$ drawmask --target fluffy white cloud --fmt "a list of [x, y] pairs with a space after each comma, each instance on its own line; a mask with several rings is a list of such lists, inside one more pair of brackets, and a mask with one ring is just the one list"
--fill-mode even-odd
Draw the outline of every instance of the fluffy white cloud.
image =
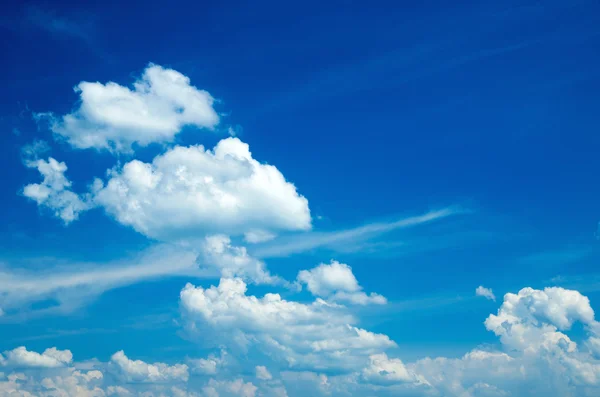
[[311, 304], [306, 304], [282, 299], [280, 295], [269, 293], [260, 298], [246, 294], [247, 286], [241, 279], [227, 279], [223, 278], [217, 287], [213, 286], [207, 289], [189, 284], [181, 291], [180, 298], [188, 330], [193, 333], [198, 332], [202, 335], [209, 331], [219, 342], [243, 346], [256, 345], [273, 356], [291, 366], [302, 366], [314, 368], [357, 368], [365, 363], [369, 355], [396, 346], [386, 335], [374, 333], [352, 326], [357, 320], [342, 308], [319, 299]]
[[187, 382], [189, 375], [188, 370], [188, 366], [184, 364], [176, 364], [171, 366], [163, 363], [159, 363], [149, 364], [140, 360], [131, 360], [125, 355], [123, 351], [118, 351], [111, 358], [111, 363], [118, 369], [120, 374], [129, 381], [138, 382], [147, 382], [151, 383], [164, 382], [176, 382], [180, 381]]
[[354, 275], [350, 266], [336, 261], [332, 260], [330, 264], [322, 264], [310, 270], [304, 270], [300, 271], [297, 277], [297, 281], [302, 284], [306, 284], [309, 291], [314, 295], [323, 297], [333, 301], [344, 301], [355, 304], [364, 305], [372, 303], [377, 304], [383, 304], [387, 303], [386, 298], [378, 294], [374, 293], [367, 295], [362, 289]]
[[71, 191], [71, 182], [66, 178], [65, 174], [67, 167], [64, 162], [59, 162], [51, 157], [47, 161], [42, 159], [25, 162], [28, 167], [37, 169], [43, 178], [42, 182], [38, 184], [29, 184], [24, 187], [23, 191], [23, 195], [35, 201], [39, 206], [47, 208], [54, 212], [54, 215], [60, 218], [67, 224], [77, 219], [80, 213], [90, 208], [90, 204], [75, 193]]
[[198, 89], [190, 84], [190, 79], [177, 71], [150, 64], [139, 79], [134, 82], [133, 89], [111, 82], [104, 84], [97, 82], [80, 82], [74, 90], [80, 95], [79, 107], [71, 113], [58, 118], [51, 114], [38, 114], [38, 118], [48, 118], [51, 129], [57, 136], [63, 138], [73, 147], [81, 149], [92, 148], [119, 151], [129, 151], [134, 143], [144, 146], [154, 142], [171, 142], [184, 126], [192, 126], [212, 129], [220, 120], [213, 107], [214, 100], [208, 92]]
[[536, 351], [540, 349], [552, 349], [559, 346], [573, 352], [577, 346], [568, 336], [561, 332], [569, 329], [575, 321], [579, 321], [585, 325], [597, 327], [594, 317], [594, 313], [589, 303], [589, 299], [578, 292], [557, 287], [553, 287], [542, 290], [537, 290], [530, 288], [524, 288], [517, 294], [507, 293], [497, 315], [490, 315], [485, 322], [486, 328], [496, 334], [504, 345], [520, 351]]
[[481, 296], [486, 298], [486, 299], [495, 301], [496, 299], [495, 295], [493, 293], [492, 289], [481, 286], [480, 286], [478, 287], [477, 287], [475, 292], [477, 296]]
[[177, 146], [158, 156], [150, 164], [135, 160], [126, 163], [120, 170], [114, 170], [105, 186], [98, 184], [95, 194], [95, 203], [101, 206], [119, 222], [132, 227], [144, 235], [161, 240], [193, 239], [209, 234], [241, 235], [258, 231], [271, 232], [282, 230], [308, 230], [311, 226], [311, 218], [307, 200], [298, 194], [294, 185], [288, 182], [276, 167], [256, 161], [251, 155], [248, 145], [236, 138], [227, 138], [219, 142], [212, 151], [200, 146], [183, 147]]
[[47, 349], [41, 354], [33, 351], [29, 351], [23, 346], [8, 351], [4, 351], [4, 355], [0, 354], [0, 365], [2, 366], [22, 368], [33, 367], [53, 368], [62, 367], [71, 363], [73, 357], [71, 352], [68, 350], [59, 350], [54, 347]]

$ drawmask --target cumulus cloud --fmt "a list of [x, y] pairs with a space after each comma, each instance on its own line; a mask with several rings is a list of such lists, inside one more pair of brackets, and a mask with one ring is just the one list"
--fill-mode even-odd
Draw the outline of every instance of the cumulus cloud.
[[210, 94], [191, 85], [188, 77], [172, 69], [164, 68], [158, 65], [150, 64], [139, 79], [135, 81], [131, 89], [113, 82], [103, 84], [99, 82], [80, 82], [74, 90], [80, 95], [78, 107], [71, 113], [58, 117], [50, 113], [38, 114], [38, 118], [48, 119], [52, 131], [59, 137], [64, 139], [72, 146], [79, 149], [93, 148], [120, 151], [130, 151], [133, 143], [143, 146], [156, 142], [171, 142], [184, 126], [191, 126], [211, 129], [219, 123], [219, 117], [213, 108], [214, 100]]
[[128, 226], [149, 237], [162, 240], [188, 239], [213, 234], [239, 235], [255, 232], [259, 229], [265, 232], [274, 232], [282, 230], [308, 230], [311, 226], [311, 218], [307, 200], [297, 193], [295, 186], [287, 181], [275, 166], [260, 163], [252, 157], [248, 145], [236, 138], [228, 138], [220, 141], [213, 150], [206, 150], [202, 145], [186, 147], [177, 146], [158, 156], [150, 164], [135, 160], [126, 163], [120, 170], [114, 170], [105, 186], [98, 186], [94, 201], [121, 223]]
[[564, 289], [559, 287], [552, 287], [541, 290], [537, 290], [530, 288], [524, 288], [517, 294], [507, 293], [497, 315], [490, 315], [485, 322], [486, 328], [499, 336], [502, 343], [508, 347], [522, 351], [536, 351], [542, 349], [552, 349], [559, 346], [569, 351], [574, 351], [577, 344], [561, 331], [569, 330], [574, 322], [578, 321], [596, 331], [597, 324], [594, 318], [594, 312], [591, 307], [588, 299], [577, 291]]
[[71, 183], [65, 175], [67, 168], [66, 164], [58, 161], [51, 157], [47, 161], [42, 159], [25, 162], [28, 167], [37, 169], [43, 178], [43, 182], [26, 185], [23, 190], [23, 195], [35, 201], [38, 206], [52, 210], [54, 215], [60, 218], [67, 224], [77, 219], [80, 213], [90, 208], [89, 202], [83, 199], [71, 190]]
[[[424, 390], [437, 395], [462, 396], [516, 395], [553, 396], [576, 395], [596, 395], [600, 390], [600, 363], [594, 355], [593, 349], [581, 349], [566, 333], [577, 321], [583, 324], [588, 334], [588, 341], [597, 338], [598, 325], [588, 299], [577, 291], [553, 287], [540, 290], [525, 288], [515, 294], [506, 294], [497, 314], [491, 314], [485, 322], [486, 328], [499, 336], [503, 351], [491, 351], [476, 349], [466, 354], [462, 358], [452, 359], [442, 357], [422, 359], [412, 363], [394, 366], [400, 375], [395, 387], [396, 392], [412, 376], [416, 376]], [[395, 371], [384, 368], [384, 378], [392, 376]]]
[[492, 289], [483, 287], [484, 286], [481, 286], [477, 287], [475, 292], [477, 296], [481, 296], [486, 298], [486, 299], [495, 301], [496, 299], [495, 295], [493, 293]]
[[136, 382], [147, 382], [154, 383], [161, 382], [180, 381], [187, 382], [189, 375], [187, 365], [183, 364], [168, 365], [164, 363], [160, 363], [149, 364], [140, 360], [132, 360], [127, 357], [123, 351], [118, 351], [112, 356], [110, 361], [119, 372], [127, 381]]
[[68, 350], [59, 350], [54, 347], [47, 349], [41, 354], [33, 351], [29, 351], [23, 346], [8, 351], [4, 351], [4, 355], [0, 354], [0, 366], [23, 368], [32, 367], [53, 368], [62, 367], [71, 363], [73, 357], [71, 352]]
[[[188, 392], [186, 367], [179, 364], [171, 366], [161, 363], [149, 364], [139, 361], [133, 361], [121, 356], [120, 352], [116, 353], [116, 361], [111, 360], [108, 364], [94, 360], [87, 362], [73, 362], [71, 353], [67, 350], [62, 351], [55, 348], [47, 349], [41, 354], [28, 351], [23, 347], [5, 352], [6, 358], [0, 356], [2, 368], [14, 371], [7, 374], [0, 372], [0, 396], [18, 396], [65, 397], [72, 396], [91, 397], [143, 395], [148, 397], [155, 396], [198, 396], [193, 391]], [[118, 377], [111, 374], [116, 368]]]
[[333, 301], [343, 301], [355, 304], [363, 305], [370, 304], [383, 304], [387, 303], [386, 298], [378, 294], [374, 293], [367, 295], [362, 289], [354, 275], [350, 266], [336, 261], [332, 260], [330, 264], [322, 264], [310, 270], [304, 270], [300, 271], [297, 277], [297, 282], [301, 284], [306, 284], [307, 288], [313, 295], [323, 297]]
[[341, 308], [319, 299], [311, 304], [307, 304], [282, 299], [279, 294], [268, 293], [261, 298], [246, 294], [247, 286], [241, 279], [229, 279], [223, 278], [218, 286], [205, 289], [188, 284], [181, 292], [180, 297], [187, 328], [189, 332], [205, 336], [209, 331], [220, 343], [235, 344], [245, 348], [252, 345], [256, 345], [278, 359], [292, 366], [339, 368], [360, 366], [369, 355], [395, 346], [388, 336], [375, 333], [353, 326], [357, 320]]
[[[202, 336], [212, 331], [225, 336], [219, 341], [233, 345], [240, 341], [257, 347], [269, 357], [280, 356], [279, 364], [290, 369], [279, 372], [281, 377], [276, 379], [266, 367], [255, 366], [256, 379], [280, 383], [290, 396], [313, 395], [334, 396], [353, 395], [404, 396], [498, 396], [527, 394], [535, 396], [594, 395], [600, 390], [600, 364], [597, 351], [599, 326], [587, 298], [576, 291], [554, 288], [539, 290], [525, 288], [516, 294], [506, 294], [497, 314], [490, 314], [484, 325], [500, 338], [499, 349], [475, 349], [458, 358], [435, 357], [405, 362], [385, 351], [394, 345], [387, 337], [363, 331], [373, 343], [365, 349], [365, 342], [342, 331], [341, 323], [347, 322], [347, 330], [352, 329], [350, 315], [340, 307], [318, 300], [311, 305], [285, 300], [278, 295], [268, 294], [262, 298], [246, 295], [246, 285], [240, 280], [223, 279], [218, 287], [203, 289], [188, 285], [181, 293], [184, 316]], [[313, 284], [313, 290], [324, 294], [340, 288], [355, 289], [358, 284], [351, 277], [337, 278], [330, 284]], [[578, 344], [566, 334], [576, 322], [582, 323], [588, 337]], [[331, 376], [319, 375], [322, 369], [330, 370]], [[323, 324], [325, 315], [330, 323]], [[343, 358], [343, 363], [332, 358]]]

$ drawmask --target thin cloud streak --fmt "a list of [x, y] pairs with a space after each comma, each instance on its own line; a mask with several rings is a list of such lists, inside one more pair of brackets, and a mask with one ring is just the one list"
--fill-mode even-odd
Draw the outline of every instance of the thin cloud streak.
[[[30, 315], [65, 314], [74, 311], [108, 290], [166, 277], [184, 276], [199, 277], [218, 277], [218, 274], [207, 270], [200, 270], [197, 261], [198, 253], [175, 246], [159, 245], [147, 250], [135, 258], [111, 263], [98, 263], [81, 265], [75, 264], [59, 267], [52, 267], [43, 272], [19, 270], [0, 271], [0, 306], [6, 313], [0, 321], [8, 321]], [[58, 305], [35, 310], [22, 309], [33, 303], [51, 301]], [[19, 309], [18, 314], [10, 315], [10, 309]]]
[[304, 252], [323, 247], [331, 248], [337, 244], [361, 241], [365, 241], [376, 236], [399, 229], [408, 228], [436, 221], [450, 216], [468, 213], [469, 211], [459, 207], [445, 207], [447, 208], [428, 212], [422, 215], [408, 217], [396, 221], [385, 223], [373, 223], [355, 228], [338, 231], [328, 232], [310, 232], [302, 234], [275, 239], [268, 243], [255, 246], [251, 253], [260, 258], [284, 257], [290, 255]]

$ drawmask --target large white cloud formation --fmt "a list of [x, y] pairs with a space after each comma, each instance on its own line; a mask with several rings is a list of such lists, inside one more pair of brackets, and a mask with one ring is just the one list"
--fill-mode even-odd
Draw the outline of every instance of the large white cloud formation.
[[28, 166], [36, 168], [44, 178], [42, 183], [26, 185], [23, 194], [36, 201], [38, 205], [51, 210], [66, 223], [75, 220], [81, 212], [96, 207], [101, 207], [119, 222], [151, 238], [166, 241], [196, 239], [212, 234], [245, 235], [248, 241], [255, 242], [274, 237], [273, 233], [280, 231], [307, 230], [311, 228], [311, 217], [307, 199], [298, 193], [294, 185], [287, 181], [275, 166], [260, 163], [253, 158], [248, 145], [237, 138], [222, 139], [211, 151], [200, 145], [187, 147], [177, 146], [158, 156], [150, 163], [132, 160], [119, 169], [110, 170], [107, 182], [96, 178], [89, 193], [78, 195], [71, 190], [71, 183], [65, 176], [67, 165], [52, 158], [30, 162]]
[[181, 292], [181, 302], [189, 331], [204, 335], [208, 332], [217, 336], [218, 341], [224, 343], [236, 343], [245, 347], [255, 344], [291, 366], [318, 368], [339, 368], [346, 367], [355, 368], [367, 360], [368, 355], [396, 346], [386, 335], [373, 333], [354, 326], [356, 319], [341, 308], [319, 299], [311, 304], [306, 304], [282, 299], [280, 295], [269, 293], [260, 298], [246, 294], [247, 286], [241, 279], [221, 279], [220, 284], [206, 289], [188, 284]]
[[184, 126], [193, 126], [201, 128], [212, 128], [219, 123], [219, 117], [213, 107], [214, 100], [210, 94], [191, 85], [188, 77], [172, 69], [150, 64], [139, 79], [134, 82], [133, 89], [111, 82], [104, 84], [97, 82], [80, 82], [74, 90], [80, 95], [79, 107], [71, 113], [58, 118], [51, 114], [39, 114], [38, 117], [49, 119], [51, 129], [58, 137], [62, 137], [73, 147], [81, 149], [92, 148], [119, 151], [129, 151], [133, 143], [143, 146], [156, 142], [171, 142]]
[[[319, 300], [310, 304], [285, 300], [275, 293], [259, 298], [247, 295], [245, 283], [238, 279], [223, 279], [219, 286], [205, 289], [188, 285], [181, 292], [181, 305], [190, 331], [201, 331], [201, 338], [211, 338], [216, 334], [223, 336], [216, 341], [225, 348], [244, 343], [247, 348], [254, 347], [267, 354], [259, 357], [242, 351], [237, 367], [228, 369], [222, 352], [220, 358], [212, 355], [204, 359], [190, 359], [193, 370], [182, 364], [148, 363], [127, 358], [123, 352], [116, 352], [109, 363], [95, 363], [92, 370], [73, 363], [70, 352], [51, 348], [40, 354], [27, 351], [24, 347], [5, 352], [0, 359], [1, 369], [14, 370], [7, 374], [0, 373], [0, 394], [26, 396], [103, 396], [107, 395], [291, 397], [316, 396], [408, 396], [455, 397], [530, 396], [559, 397], [597, 396], [600, 392], [600, 364], [596, 349], [599, 326], [587, 297], [576, 291], [553, 287], [540, 290], [525, 288], [515, 294], [506, 294], [498, 312], [488, 316], [485, 326], [501, 338], [497, 348], [477, 348], [457, 358], [435, 357], [405, 362], [389, 353], [395, 345], [388, 337], [357, 328], [352, 325], [355, 320], [345, 309]], [[566, 334], [576, 322], [582, 323], [588, 337], [578, 342]]]
[[[247, 295], [244, 283], [239, 280], [224, 279], [219, 286], [206, 289], [186, 286], [181, 294], [185, 317], [204, 335], [209, 331], [226, 334], [225, 341], [234, 346], [240, 340], [256, 346], [270, 357], [278, 356], [284, 360], [274, 361], [283, 371], [278, 375], [264, 376], [268, 368], [257, 369], [257, 378], [269, 378], [269, 382], [282, 382], [290, 396], [311, 395], [336, 396], [351, 395], [404, 396], [459, 396], [464, 397], [521, 395], [546, 396], [594, 396], [600, 392], [600, 363], [597, 346], [600, 328], [588, 299], [578, 292], [555, 287], [542, 290], [526, 288], [515, 294], [506, 294], [497, 314], [491, 314], [485, 322], [486, 328], [500, 337], [499, 348], [477, 348], [458, 358], [428, 358], [406, 363], [385, 352], [395, 345], [386, 337], [348, 326], [345, 331], [340, 324], [351, 321], [349, 313], [318, 300], [311, 305], [282, 299], [279, 295], [268, 294], [261, 298]], [[347, 276], [329, 284], [312, 283], [312, 291], [324, 295], [341, 288], [356, 288], [357, 282]], [[588, 335], [579, 344], [566, 334], [576, 321], [582, 323]], [[373, 343], [368, 345], [357, 335], [364, 332]], [[348, 337], [352, 329], [358, 331], [353, 337]], [[328, 376], [318, 373], [324, 370], [330, 372]], [[330, 323], [323, 324], [325, 315]], [[344, 358], [341, 362], [331, 357]], [[230, 330], [240, 330], [238, 335]]]
[[236, 138], [227, 138], [219, 142], [213, 150], [206, 150], [202, 145], [187, 147], [177, 146], [158, 156], [150, 164], [135, 160], [125, 164], [122, 169], [113, 171], [105, 186], [97, 186], [94, 201], [121, 223], [132, 227], [139, 232], [153, 238], [164, 240], [192, 238], [207, 234], [220, 233], [239, 235], [258, 230], [272, 231], [285, 230], [305, 230], [311, 228], [311, 218], [307, 200], [297, 193], [295, 186], [287, 181], [276, 167], [256, 161], [250, 153], [249, 146]]
[[367, 295], [362, 289], [352, 271], [351, 267], [345, 264], [332, 260], [330, 264], [321, 264], [313, 269], [300, 271], [297, 277], [297, 281], [301, 284], [305, 284], [310, 292], [315, 295], [326, 298], [333, 301], [344, 301], [356, 304], [365, 305], [370, 303], [379, 304], [383, 304], [387, 303], [386, 298], [378, 294], [374, 293]]

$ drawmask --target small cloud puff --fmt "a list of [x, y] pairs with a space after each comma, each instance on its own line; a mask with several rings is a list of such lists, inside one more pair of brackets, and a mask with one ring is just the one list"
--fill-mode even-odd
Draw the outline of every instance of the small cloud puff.
[[477, 287], [475, 292], [477, 296], [481, 296], [486, 298], [486, 299], [495, 301], [496, 299], [495, 295], [493, 294], [492, 289], [486, 288], [482, 286], [478, 286], [480, 287]]

